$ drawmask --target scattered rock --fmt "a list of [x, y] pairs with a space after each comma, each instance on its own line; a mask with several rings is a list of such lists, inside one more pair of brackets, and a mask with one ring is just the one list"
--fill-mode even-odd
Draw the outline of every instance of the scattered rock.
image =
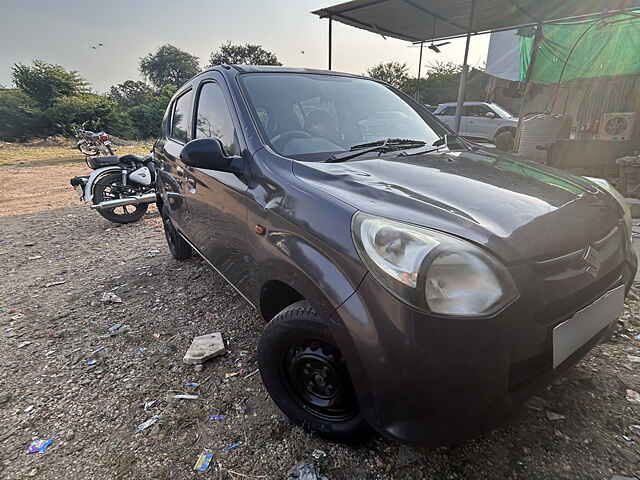
[[314, 465], [307, 463], [298, 463], [289, 470], [287, 474], [286, 480], [330, 480], [325, 476], [320, 474]]
[[533, 396], [535, 397], [532, 397], [527, 401], [526, 406], [530, 409], [536, 411], [542, 411], [546, 408], [547, 404], [547, 402], [542, 398], [537, 396]]
[[45, 288], [47, 288], [64, 284], [67, 282], [64, 280], [60, 280], [62, 281], [56, 281], [45, 284]]
[[119, 296], [112, 292], [103, 292], [101, 299], [101, 302], [106, 303], [121, 303], [123, 302], [121, 298]]
[[226, 352], [223, 339], [221, 333], [217, 332], [211, 334], [195, 337], [192, 342], [183, 359], [184, 363], [189, 364], [199, 364], [203, 363], [209, 359], [222, 355]]
[[555, 421], [564, 420], [566, 417], [564, 415], [551, 411], [547, 410], [546, 412], [546, 416], [549, 421]]
[[637, 404], [640, 404], [640, 393], [630, 389], [626, 389], [626, 398], [629, 402]]
[[30, 341], [26, 341], [21, 343], [16, 347], [19, 349], [21, 349], [33, 343]]

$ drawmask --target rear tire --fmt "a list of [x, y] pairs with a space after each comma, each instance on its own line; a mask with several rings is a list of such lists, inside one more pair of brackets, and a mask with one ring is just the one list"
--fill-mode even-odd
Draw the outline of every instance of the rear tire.
[[[148, 204], [139, 204], [137, 205], [129, 205], [107, 209], [97, 209], [97, 212], [106, 219], [112, 222], [117, 223], [124, 224], [136, 222], [142, 218], [148, 209]], [[93, 199], [94, 205], [104, 201], [116, 199], [121, 197], [120, 193], [115, 191], [118, 187], [122, 185], [122, 175], [119, 173], [110, 173], [101, 177], [96, 181], [94, 189]]]
[[511, 130], [504, 130], [495, 135], [494, 143], [497, 149], [501, 151], [508, 152], [513, 152], [515, 145], [515, 133]]
[[177, 260], [185, 260], [191, 257], [193, 253], [191, 246], [186, 242], [178, 232], [173, 225], [166, 209], [164, 206], [161, 212], [165, 236], [171, 255]]
[[373, 433], [361, 414], [345, 362], [331, 335], [328, 327], [306, 300], [290, 305], [273, 318], [265, 328], [258, 345], [258, 359], [261, 376], [266, 387], [273, 400], [291, 421], [310, 431], [332, 440], [345, 441], [361, 441]]

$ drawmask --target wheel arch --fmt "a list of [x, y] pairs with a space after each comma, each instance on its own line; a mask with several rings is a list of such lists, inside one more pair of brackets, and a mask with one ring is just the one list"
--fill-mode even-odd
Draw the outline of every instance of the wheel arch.
[[118, 166], [107, 166], [109, 167], [104, 167], [94, 170], [90, 175], [84, 190], [84, 200], [91, 203], [93, 200], [93, 195], [96, 182], [105, 175], [114, 172], [118, 172], [122, 169]]

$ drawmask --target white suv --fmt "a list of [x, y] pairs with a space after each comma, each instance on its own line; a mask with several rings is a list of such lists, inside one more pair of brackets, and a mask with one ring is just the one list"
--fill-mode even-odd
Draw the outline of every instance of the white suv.
[[[478, 102], [465, 102], [461, 120], [460, 135], [467, 137], [488, 140], [494, 143], [497, 136], [503, 133], [510, 133], [515, 137], [518, 121], [519, 120], [504, 108], [494, 103]], [[455, 128], [455, 121], [456, 103], [445, 103], [439, 105], [433, 113], [440, 120], [452, 128]]]

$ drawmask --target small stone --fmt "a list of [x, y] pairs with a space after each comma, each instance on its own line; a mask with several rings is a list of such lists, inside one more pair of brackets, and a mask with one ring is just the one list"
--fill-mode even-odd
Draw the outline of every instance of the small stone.
[[21, 343], [16, 347], [19, 349], [21, 349], [31, 344], [33, 342], [29, 341], [26, 341]]
[[71, 431], [68, 431], [65, 437], [67, 441], [71, 441], [75, 439], [75, 433], [73, 430], [69, 430]]
[[204, 364], [196, 364], [194, 368], [194, 369], [196, 372], [200, 372], [204, 371]]
[[627, 355], [627, 359], [632, 363], [640, 363], [640, 356]]
[[101, 299], [101, 302], [106, 303], [121, 303], [123, 302], [121, 298], [119, 296], [112, 292], [103, 292]]
[[627, 388], [626, 393], [626, 397], [627, 401], [632, 402], [630, 403], [640, 404], [640, 394], [636, 391]]
[[536, 411], [543, 411], [548, 403], [542, 398], [537, 396], [533, 396], [535, 397], [530, 398], [526, 405], [529, 409]]
[[189, 364], [201, 364], [211, 358], [222, 355], [226, 352], [223, 339], [221, 333], [217, 332], [211, 334], [195, 337], [192, 342], [183, 359], [184, 363]]
[[564, 415], [554, 412], [547, 410], [546, 413], [546, 415], [549, 421], [553, 421], [564, 420], [566, 417]]

